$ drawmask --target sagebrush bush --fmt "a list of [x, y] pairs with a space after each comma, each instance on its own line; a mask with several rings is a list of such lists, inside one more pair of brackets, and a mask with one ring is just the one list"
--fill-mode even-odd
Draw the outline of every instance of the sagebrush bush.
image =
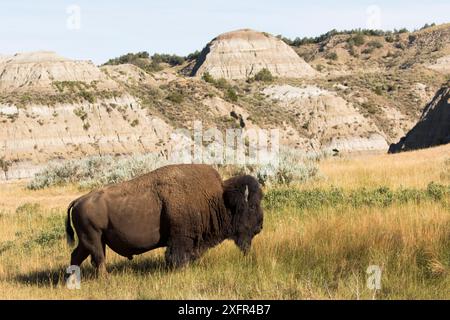
[[[230, 165], [228, 169], [228, 175], [232, 176], [240, 174], [249, 174], [255, 176], [263, 186], [271, 186], [282, 185], [287, 186], [296, 183], [303, 183], [312, 179], [319, 177], [318, 161], [322, 158], [327, 156], [327, 152], [317, 153], [306, 153], [292, 149], [284, 148], [280, 150], [277, 161], [262, 164], [240, 165]], [[220, 166], [218, 171], [221, 171]], [[227, 170], [222, 169], [222, 171], [227, 171]]]
[[[80, 160], [71, 160], [51, 163], [34, 177], [27, 187], [32, 190], [36, 190], [58, 185], [75, 184], [82, 189], [90, 189], [114, 183], [125, 181], [154, 170], [160, 167], [171, 163], [166, 157], [154, 154], [138, 155], [118, 159], [110, 156], [95, 156]], [[256, 177], [262, 185], [289, 185], [293, 183], [302, 183], [317, 177], [319, 172], [317, 161], [325, 155], [325, 153], [315, 154], [306, 154], [298, 151], [285, 149], [280, 151], [277, 163], [242, 165], [221, 165], [215, 166], [224, 177], [242, 174], [250, 174]]]
[[118, 182], [124, 181], [151, 171], [165, 164], [165, 159], [159, 155], [151, 154], [135, 156], [120, 159], [116, 159], [110, 156], [96, 156], [81, 160], [71, 160], [60, 163], [50, 163], [47, 168], [35, 175], [34, 179], [27, 185], [29, 189], [35, 190], [57, 185], [61, 185], [74, 183], [83, 189], [87, 189]]

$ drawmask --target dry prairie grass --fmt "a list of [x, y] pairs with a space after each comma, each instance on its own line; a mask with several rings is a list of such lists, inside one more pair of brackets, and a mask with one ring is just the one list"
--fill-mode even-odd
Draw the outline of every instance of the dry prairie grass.
[[[88, 260], [83, 266], [81, 290], [69, 290], [65, 287], [64, 276], [71, 250], [65, 243], [63, 222], [67, 203], [79, 194], [76, 188], [70, 187], [31, 191], [25, 189], [25, 183], [2, 185], [0, 192], [0, 266], [0, 298], [7, 299], [199, 299], [261, 299], [420, 299], [450, 299], [450, 211], [448, 193], [441, 200], [429, 198], [419, 202], [411, 201], [404, 203], [393, 202], [386, 205], [363, 205], [356, 207], [346, 203], [335, 206], [327, 206], [301, 209], [294, 206], [279, 208], [267, 208], [264, 231], [256, 237], [250, 256], [243, 257], [233, 243], [228, 241], [211, 250], [197, 262], [183, 269], [170, 271], [165, 268], [162, 249], [144, 254], [130, 261], [107, 250], [107, 265], [110, 275], [108, 279], [96, 279]], [[299, 187], [305, 189], [314, 187], [326, 189], [333, 185], [349, 190], [385, 186], [395, 189], [401, 186], [422, 189], [431, 181], [449, 185], [448, 166], [449, 146], [396, 155], [378, 155], [328, 159], [321, 162], [320, 167], [326, 179]], [[366, 287], [366, 269], [370, 264], [382, 267], [382, 289], [375, 294]]]
[[411, 152], [392, 154], [363, 155], [350, 157], [346, 156], [338, 158], [333, 158], [322, 161], [320, 168], [325, 177], [315, 185], [322, 186], [332, 185], [345, 188], [367, 187], [386, 186], [396, 188], [401, 186], [406, 187], [417, 187], [422, 188], [432, 181], [443, 184], [448, 184], [450, 181], [450, 145]]

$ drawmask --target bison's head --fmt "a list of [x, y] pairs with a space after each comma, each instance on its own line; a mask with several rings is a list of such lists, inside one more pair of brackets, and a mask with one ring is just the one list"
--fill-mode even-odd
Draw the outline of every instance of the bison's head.
[[254, 177], [247, 175], [230, 178], [224, 182], [224, 201], [227, 208], [232, 213], [232, 223], [231, 238], [241, 250], [245, 254], [249, 251], [253, 237], [262, 231], [263, 225], [263, 211], [261, 207], [261, 202], [263, 194], [258, 182]]

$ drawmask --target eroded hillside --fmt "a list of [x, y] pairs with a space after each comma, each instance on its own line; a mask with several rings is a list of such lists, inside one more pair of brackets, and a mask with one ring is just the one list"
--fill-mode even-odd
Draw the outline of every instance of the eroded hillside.
[[[101, 154], [117, 155], [152, 152], [168, 153], [172, 145], [170, 135], [175, 128], [191, 128], [194, 120], [202, 121], [204, 128], [277, 128], [281, 130], [282, 143], [303, 150], [337, 149], [341, 151], [387, 151], [389, 144], [399, 141], [418, 121], [424, 108], [449, 77], [450, 25], [442, 25], [411, 33], [404, 32], [390, 35], [337, 34], [327, 37], [318, 42], [290, 46], [300, 56], [296, 66], [312, 72], [295, 76], [276, 66], [291, 66], [293, 60], [283, 61], [283, 55], [261, 54], [261, 60], [248, 59], [250, 68], [236, 57], [243, 57], [239, 51], [246, 39], [230, 39], [241, 45], [228, 47], [230, 60], [220, 61], [220, 54], [209, 60], [200, 54], [197, 60], [189, 59], [172, 64], [156, 64], [149, 59], [139, 59], [139, 63], [128, 64], [118, 60], [114, 64], [98, 67], [89, 62], [73, 61], [48, 52], [0, 56], [0, 157], [11, 178], [29, 177], [44, 164], [51, 160], [75, 158]], [[248, 76], [225, 80], [222, 73], [214, 74], [214, 70], [235, 70]], [[279, 39], [270, 36], [271, 47], [282, 48], [286, 45]], [[201, 70], [199, 77], [190, 77], [186, 70]], [[269, 70], [269, 75], [257, 76], [261, 70]], [[228, 40], [235, 33], [215, 39]], [[247, 72], [257, 65], [259, 72]], [[269, 37], [261, 32], [260, 37]]]

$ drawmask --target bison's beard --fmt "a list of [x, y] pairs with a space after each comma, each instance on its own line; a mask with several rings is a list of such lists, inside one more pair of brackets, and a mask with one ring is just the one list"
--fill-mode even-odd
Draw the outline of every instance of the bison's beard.
[[253, 240], [249, 237], [241, 236], [234, 239], [235, 244], [236, 244], [244, 255], [247, 255], [250, 250], [252, 241]]

